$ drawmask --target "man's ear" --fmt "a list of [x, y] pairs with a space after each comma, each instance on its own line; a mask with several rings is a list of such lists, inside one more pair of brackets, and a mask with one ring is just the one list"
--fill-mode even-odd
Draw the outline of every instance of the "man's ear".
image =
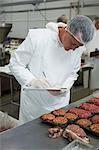
[[65, 28], [63, 27], [58, 27], [59, 31], [61, 34], [66, 33]]
[[64, 33], [64, 28], [62, 27], [58, 27], [59, 33], [59, 38], [62, 43], [62, 37]]
[[58, 28], [59, 32], [59, 38], [62, 43], [62, 39], [65, 35], [66, 36], [67, 31], [66, 33], [65, 28], [61, 27], [60, 29], [60, 27]]

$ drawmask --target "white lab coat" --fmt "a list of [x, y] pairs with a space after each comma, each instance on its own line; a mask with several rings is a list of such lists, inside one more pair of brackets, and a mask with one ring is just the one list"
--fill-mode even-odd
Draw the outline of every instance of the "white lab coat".
[[[91, 89], [99, 89], [99, 57], [95, 57], [93, 60], [94, 69], [92, 70], [91, 79]], [[96, 34], [90, 46], [90, 50], [91, 48], [93, 52], [94, 51], [96, 47], [99, 51], [99, 29], [98, 31], [97, 29]]]
[[70, 94], [70, 89], [77, 78], [78, 76], [76, 72], [80, 69], [80, 65], [81, 57], [83, 51], [78, 49], [76, 49], [76, 51], [69, 50], [71, 51], [65, 51], [63, 47], [58, 38], [58, 28], [59, 27], [51, 25], [53, 26], [53, 30], [48, 27], [47, 29], [30, 29], [28, 35], [25, 40], [19, 47], [16, 51], [14, 56], [11, 58], [10, 63], [10, 68], [13, 74], [21, 85], [22, 87], [25, 85], [29, 84], [32, 79], [36, 77], [37, 78], [43, 78], [43, 72], [44, 72], [48, 81], [51, 85], [52, 87], [55, 86], [65, 87], [68, 89], [65, 95], [63, 97], [62, 95], [56, 96], [51, 95], [48, 91], [23, 91], [23, 89], [21, 89], [20, 111], [20, 114], [19, 119], [21, 124], [39, 117], [45, 113], [47, 113], [53, 110], [58, 109], [65, 106], [69, 104]]

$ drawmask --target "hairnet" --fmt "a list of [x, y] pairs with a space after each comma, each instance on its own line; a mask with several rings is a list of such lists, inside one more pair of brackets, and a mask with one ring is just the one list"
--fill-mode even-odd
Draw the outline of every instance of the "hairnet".
[[82, 42], [87, 43], [92, 40], [94, 34], [95, 28], [92, 21], [91, 20], [91, 19], [85, 16], [79, 15], [76, 16], [68, 22], [68, 25], [69, 29], [75, 36], [80, 35], [80, 37]]

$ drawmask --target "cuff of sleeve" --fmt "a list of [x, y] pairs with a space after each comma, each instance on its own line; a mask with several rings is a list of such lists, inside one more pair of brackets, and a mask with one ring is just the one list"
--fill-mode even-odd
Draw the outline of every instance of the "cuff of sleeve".
[[27, 86], [31, 86], [32, 81], [35, 79], [37, 79], [33, 76], [34, 75], [30, 76], [25, 85]]

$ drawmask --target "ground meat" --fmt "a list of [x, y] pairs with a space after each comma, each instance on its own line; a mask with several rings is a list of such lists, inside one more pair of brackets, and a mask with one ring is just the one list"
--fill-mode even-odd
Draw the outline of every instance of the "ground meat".
[[64, 117], [65, 117], [69, 120], [74, 120], [78, 118], [79, 117], [75, 114], [69, 113], [65, 113]]
[[99, 123], [99, 115], [96, 115], [92, 117], [91, 120], [93, 123]]
[[72, 113], [76, 114], [79, 118], [83, 118], [86, 119], [91, 116], [91, 112], [78, 108], [72, 108], [68, 110], [71, 114]]
[[0, 127], [0, 133], [5, 131], [11, 128], [6, 128], [2, 127], [1, 129]]
[[89, 139], [83, 129], [78, 126], [79, 125], [71, 124], [73, 125], [68, 125], [65, 129], [63, 133], [63, 137], [69, 140], [70, 141], [77, 139], [78, 139], [86, 143], [89, 143]]
[[76, 123], [80, 125], [81, 126], [85, 127], [85, 128], [91, 125], [92, 123], [90, 120], [86, 119], [79, 119]]
[[99, 106], [99, 98], [92, 98], [87, 102], [92, 103]]
[[65, 110], [63, 109], [59, 109], [52, 112], [55, 116], [64, 116], [65, 112]]
[[69, 121], [64, 117], [57, 117], [53, 119], [53, 122], [54, 124], [58, 124], [62, 125], [67, 123]]
[[94, 133], [99, 133], [99, 124], [94, 124], [90, 126], [91, 131], [96, 132]]
[[93, 104], [86, 103], [82, 103], [80, 106], [80, 107], [93, 113], [99, 112], [99, 106], [97, 106]]
[[49, 133], [49, 137], [54, 138], [60, 137], [62, 135], [63, 131], [64, 130], [59, 127], [55, 127], [53, 128], [49, 128], [48, 131]]
[[73, 125], [68, 125], [66, 129], [70, 130], [76, 134], [78, 136], [84, 138], [82, 137], [86, 137], [86, 134], [83, 129], [78, 126], [79, 125], [71, 124]]
[[52, 121], [55, 117], [54, 115], [49, 113], [50, 114], [45, 114], [40, 118], [44, 121], [48, 120]]

